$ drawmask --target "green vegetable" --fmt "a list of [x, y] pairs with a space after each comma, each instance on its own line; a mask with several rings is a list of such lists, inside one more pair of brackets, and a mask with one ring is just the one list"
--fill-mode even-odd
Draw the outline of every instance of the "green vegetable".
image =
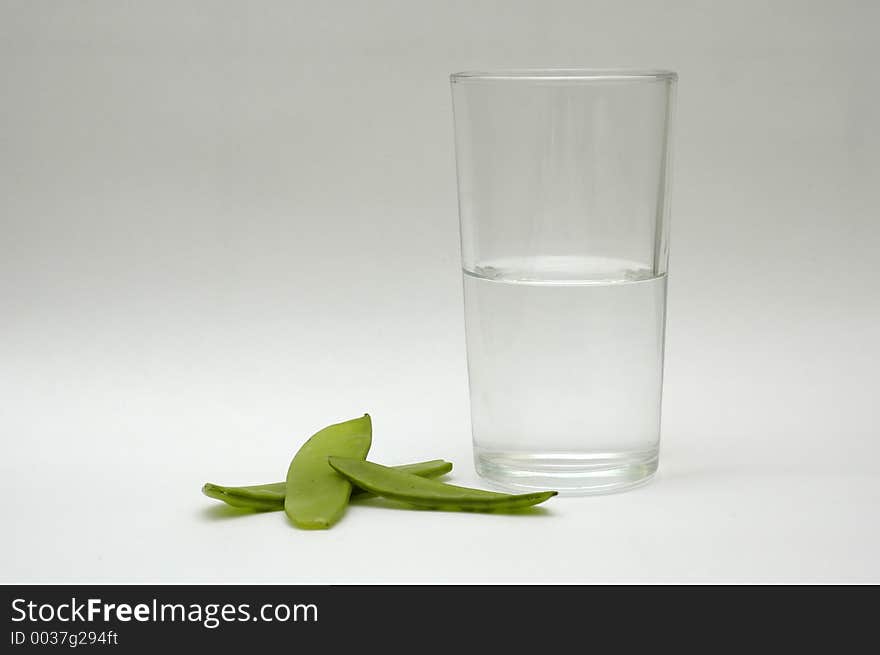
[[230, 487], [207, 483], [202, 487], [202, 491], [206, 496], [223, 501], [234, 507], [263, 511], [271, 511], [284, 509], [284, 503], [286, 492], [286, 482], [237, 487]]
[[[287, 485], [285, 481], [267, 484], [248, 486], [229, 487], [207, 483], [202, 488], [203, 493], [212, 498], [223, 501], [232, 506], [260, 511], [276, 511], [284, 509], [284, 505]], [[452, 463], [439, 459], [391, 467], [397, 470], [402, 471], [423, 477], [435, 477], [443, 475], [451, 471], [453, 467]], [[368, 492], [355, 486], [351, 493], [352, 497], [364, 497], [372, 495]]]
[[364, 461], [365, 457], [348, 457], [336, 455], [328, 457], [330, 466], [352, 483], [377, 495], [427, 508], [454, 511], [505, 511], [527, 507], [543, 502], [556, 495], [557, 491], [544, 491], [515, 495], [499, 493], [461, 487], [423, 478], [370, 462]]
[[288, 469], [286, 484], [285, 511], [295, 526], [306, 529], [327, 529], [342, 517], [353, 488], [349, 480], [337, 474], [328, 464], [328, 456], [337, 456], [358, 460], [364, 460], [371, 445], [372, 429], [370, 416], [366, 414], [360, 418], [329, 426], [314, 434], [297, 452]]

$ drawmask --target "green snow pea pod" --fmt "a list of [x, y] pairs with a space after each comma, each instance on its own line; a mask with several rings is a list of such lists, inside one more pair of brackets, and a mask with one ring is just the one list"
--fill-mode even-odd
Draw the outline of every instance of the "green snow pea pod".
[[405, 473], [358, 458], [350, 458], [339, 456], [330, 456], [328, 460], [331, 467], [354, 484], [377, 495], [431, 509], [455, 511], [475, 511], [484, 512], [513, 510], [538, 504], [556, 495], [557, 491], [544, 491], [513, 495], [455, 486]]
[[292, 460], [287, 474], [284, 507], [288, 517], [295, 526], [306, 529], [327, 529], [340, 519], [348, 503], [352, 488], [349, 480], [337, 474], [328, 464], [328, 456], [336, 456], [364, 460], [371, 445], [372, 432], [370, 415], [366, 414], [360, 418], [329, 426], [316, 433], [301, 447]]
[[249, 486], [229, 487], [206, 482], [202, 488], [202, 493], [209, 497], [226, 502], [229, 506], [260, 511], [271, 511], [284, 509], [284, 503], [286, 492], [286, 482]]
[[[232, 506], [259, 511], [272, 511], [283, 510], [286, 493], [286, 482], [271, 483], [259, 485], [230, 487], [206, 483], [202, 489], [203, 493], [212, 498], [223, 501]], [[452, 463], [441, 459], [427, 461], [395, 466], [394, 469], [423, 477], [437, 477], [445, 474], [453, 469]], [[370, 496], [370, 493], [355, 486], [351, 493], [352, 498]]]

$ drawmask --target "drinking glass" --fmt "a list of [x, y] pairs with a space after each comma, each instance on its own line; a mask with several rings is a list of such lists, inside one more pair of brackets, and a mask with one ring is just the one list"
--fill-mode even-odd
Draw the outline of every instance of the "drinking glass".
[[676, 73], [659, 70], [564, 70], [460, 72], [451, 75], [454, 114], [467, 352], [475, 465], [479, 475], [498, 486], [514, 489], [551, 488], [570, 495], [602, 493], [632, 488], [649, 480], [658, 468], [669, 232], [670, 136]]

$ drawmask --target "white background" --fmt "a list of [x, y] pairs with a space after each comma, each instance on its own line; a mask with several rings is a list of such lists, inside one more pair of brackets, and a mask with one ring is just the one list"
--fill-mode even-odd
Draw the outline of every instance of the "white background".
[[[2, 0], [0, 11], [0, 486], [0, 582], [880, 582], [880, 430], [878, 426], [880, 183], [878, 3], [866, 2], [33, 2]], [[666, 379], [661, 473], [650, 486], [623, 495], [550, 501], [542, 515], [513, 517], [411, 511], [359, 504], [330, 532], [298, 532], [279, 513], [239, 516], [199, 494], [202, 482], [241, 484], [280, 480], [298, 444], [323, 425], [371, 412], [375, 428], [372, 458], [389, 464], [438, 457], [456, 462], [455, 482], [478, 484], [471, 463], [448, 73], [456, 70], [516, 66], [664, 67], [680, 73], [673, 196]]]

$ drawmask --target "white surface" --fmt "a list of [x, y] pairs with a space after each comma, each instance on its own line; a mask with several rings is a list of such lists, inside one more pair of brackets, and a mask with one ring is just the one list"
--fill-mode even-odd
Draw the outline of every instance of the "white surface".
[[[179, 326], [150, 325], [117, 343], [97, 326], [70, 327], [66, 344], [54, 333], [24, 335], [18, 349], [28, 357], [11, 362], [17, 375], [3, 384], [7, 455], [2, 459], [3, 519], [9, 531], [2, 542], [3, 582], [435, 582], [880, 581], [876, 440], [857, 441], [844, 420], [833, 430], [835, 408], [803, 406], [812, 386], [808, 377], [793, 380], [773, 397], [741, 387], [737, 379], [690, 380], [680, 359], [695, 352], [672, 336], [667, 393], [668, 415], [659, 478], [643, 489], [615, 496], [550, 500], [546, 515], [517, 517], [408, 511], [369, 506], [352, 507], [341, 524], [324, 534], [291, 528], [281, 513], [232, 517], [198, 491], [204, 481], [245, 484], [282, 479], [288, 460], [303, 438], [323, 424], [371, 410], [376, 428], [372, 458], [389, 464], [443, 456], [457, 463], [454, 481], [476, 483], [470, 460], [463, 357], [459, 328], [444, 338], [439, 329], [422, 326], [425, 344], [404, 341], [400, 326], [366, 337], [345, 329], [322, 334], [292, 322], [274, 330], [270, 320], [233, 332], [217, 327], [199, 338], [179, 336]], [[759, 364], [747, 349], [713, 355], [713, 365], [728, 372]], [[827, 384], [847, 385], [846, 372], [820, 371]], [[285, 348], [284, 332], [311, 346]], [[812, 429], [803, 425], [807, 415], [816, 423]], [[457, 289], [455, 270], [447, 282]]]
[[[877, 3], [667, 3], [618, 2], [464, 3], [224, 3], [4, 3], [0, 12], [0, 72], [7, 90], [0, 111], [0, 518], [0, 582], [842, 582], [880, 582], [878, 361], [878, 166]], [[204, 481], [239, 484], [281, 479], [299, 442], [324, 424], [370, 412], [375, 424], [373, 457], [388, 464], [442, 456], [458, 464], [453, 480], [472, 484], [448, 73], [455, 70], [526, 65], [665, 67], [680, 72], [671, 248], [664, 427], [660, 477], [644, 489], [616, 496], [551, 500], [541, 517], [484, 516], [356, 507], [328, 533], [297, 532], [278, 513], [229, 518], [198, 491]]]

